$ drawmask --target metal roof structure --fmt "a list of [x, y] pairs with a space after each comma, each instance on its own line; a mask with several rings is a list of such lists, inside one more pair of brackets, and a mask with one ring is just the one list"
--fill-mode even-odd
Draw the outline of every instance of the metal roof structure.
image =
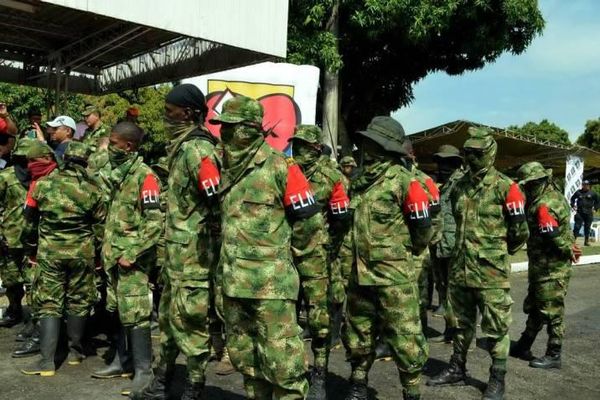
[[441, 144], [449, 144], [461, 149], [468, 136], [468, 127], [483, 127], [491, 129], [498, 144], [496, 167], [501, 170], [507, 172], [513, 171], [525, 163], [532, 161], [538, 161], [548, 168], [552, 168], [556, 176], [564, 176], [566, 159], [568, 155], [577, 155], [583, 157], [586, 170], [590, 170], [600, 168], [600, 153], [579, 145], [565, 145], [524, 135], [502, 128], [495, 127], [464, 120], [458, 120], [409, 135], [421, 169], [430, 172], [435, 172], [437, 168], [433, 156]]
[[264, 61], [284, 58], [286, 54], [288, 1], [284, 0], [126, 0], [0, 0], [0, 81], [51, 89], [91, 94], [99, 94], [137, 88]]

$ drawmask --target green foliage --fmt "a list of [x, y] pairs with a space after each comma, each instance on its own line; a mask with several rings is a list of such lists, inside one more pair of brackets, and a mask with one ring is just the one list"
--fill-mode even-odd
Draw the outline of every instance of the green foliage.
[[592, 120], [588, 120], [586, 123], [584, 133], [577, 139], [577, 143], [581, 145], [600, 152], [600, 118]]
[[496, 59], [504, 52], [521, 53], [542, 30], [544, 22], [536, 0], [339, 0], [339, 53], [327, 29], [336, 0], [291, 0], [290, 7], [288, 46], [288, 61], [296, 63], [310, 63], [331, 71], [339, 71], [341, 80], [342, 114], [350, 132], [365, 126], [372, 116], [388, 114], [413, 100], [413, 84], [432, 72], [443, 71], [453, 75], [479, 68]]
[[569, 145], [571, 144], [568, 134], [568, 132], [544, 118], [540, 123], [528, 122], [520, 127], [514, 125], [507, 127], [507, 129], [523, 135], [532, 137], [541, 140], [547, 140], [558, 144]]

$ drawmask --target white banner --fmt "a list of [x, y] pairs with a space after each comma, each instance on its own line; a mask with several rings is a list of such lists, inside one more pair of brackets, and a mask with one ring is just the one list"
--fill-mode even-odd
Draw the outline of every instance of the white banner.
[[[570, 202], [571, 198], [575, 192], [581, 188], [583, 178], [584, 168], [584, 161], [582, 157], [577, 156], [573, 155], [569, 155], [566, 160], [565, 179], [565, 183], [564, 194], [568, 202]], [[573, 220], [573, 211], [570, 219]]]
[[[319, 82], [319, 69], [313, 66], [266, 62], [258, 64], [201, 76], [184, 80], [184, 82], [197, 85], [206, 96], [208, 110], [207, 121], [219, 114], [225, 101], [237, 95], [244, 95], [258, 100], [264, 106], [263, 129], [271, 129], [277, 136], [269, 136], [266, 140], [277, 150], [288, 151], [288, 139], [293, 136], [296, 125], [303, 124], [315, 124], [317, 91]], [[216, 136], [220, 135], [220, 126], [211, 124], [207, 122], [205, 126]]]

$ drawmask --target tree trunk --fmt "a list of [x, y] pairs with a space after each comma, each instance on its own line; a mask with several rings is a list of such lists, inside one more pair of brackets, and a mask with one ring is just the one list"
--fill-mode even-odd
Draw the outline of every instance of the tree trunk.
[[[323, 90], [324, 95], [323, 102], [323, 121], [324, 143], [332, 148], [332, 158], [337, 158], [338, 151], [337, 147], [338, 143], [338, 134], [340, 107], [339, 84], [339, 75], [338, 71], [333, 72], [325, 70]], [[339, 0], [336, 0], [332, 8], [332, 11], [327, 26], [327, 30], [333, 33], [337, 38], [339, 34]]]

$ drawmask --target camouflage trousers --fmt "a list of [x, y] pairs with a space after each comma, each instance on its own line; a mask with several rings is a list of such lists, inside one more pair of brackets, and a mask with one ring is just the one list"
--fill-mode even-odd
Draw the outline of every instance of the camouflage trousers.
[[531, 282], [529, 285], [528, 294], [524, 302], [523, 310], [528, 316], [526, 324], [525, 334], [533, 338], [535, 338], [544, 325], [547, 324], [548, 340], [548, 344], [561, 346], [564, 337], [565, 327], [564, 321], [565, 299], [569, 281], [569, 277], [561, 279], [556, 279], [540, 282]]
[[343, 330], [344, 342], [349, 350], [352, 367], [352, 381], [366, 381], [375, 356], [374, 351], [378, 335], [391, 347], [393, 358], [398, 368], [401, 382], [406, 392], [418, 395], [422, 369], [428, 358], [428, 346], [421, 326], [419, 312], [418, 288], [414, 283], [402, 285], [388, 286], [360, 286], [352, 280], [348, 291], [347, 320]]
[[314, 356], [315, 367], [327, 368], [329, 351], [328, 344], [328, 340], [330, 332], [330, 317], [328, 296], [329, 278], [310, 278], [300, 277], [301, 289], [301, 295], [307, 310], [308, 318], [308, 325], [312, 340], [311, 346]]
[[179, 354], [179, 350], [175, 338], [173, 330], [170, 323], [170, 314], [169, 310], [172, 303], [172, 288], [168, 278], [163, 278], [163, 287], [160, 299], [158, 311], [158, 321], [160, 332], [160, 359], [159, 364], [164, 367], [170, 366], [171, 367], [175, 365], [176, 358]]
[[210, 355], [209, 313], [210, 303], [210, 294], [209, 281], [198, 281], [195, 286], [185, 286], [178, 282], [171, 282], [171, 299], [168, 310], [170, 330], [178, 349], [187, 357], [187, 372], [189, 380], [195, 383], [204, 382], [206, 369]]
[[306, 362], [303, 343], [300, 337], [300, 329], [297, 323], [295, 302], [288, 300], [267, 300], [232, 298], [224, 295], [224, 312], [227, 336], [227, 347], [232, 363], [239, 372], [243, 374], [245, 390], [249, 399], [272, 400], [270, 399], [295, 400], [304, 399], [308, 389], [308, 383], [304, 375]]
[[450, 283], [448, 294], [453, 313], [454, 322], [452, 326], [456, 327], [454, 338], [454, 353], [460, 355], [465, 359], [469, 346], [475, 335], [477, 310], [481, 313], [481, 329], [489, 344], [488, 350], [493, 360], [506, 360], [509, 352], [510, 342], [508, 330], [512, 321], [511, 311], [512, 301], [509, 289], [495, 288], [488, 289], [482, 288], [473, 288], [451, 284]]
[[7, 254], [1, 256], [0, 263], [0, 276], [3, 286], [8, 288], [17, 285], [22, 285], [27, 282], [26, 275], [26, 262], [23, 250], [21, 249], [9, 249]]
[[432, 268], [436, 286], [440, 299], [440, 304], [444, 306], [445, 312], [444, 319], [445, 317], [446, 327], [451, 328], [454, 320], [452, 316], [452, 308], [448, 299], [448, 291], [450, 264], [451, 258], [447, 257], [442, 258], [434, 257], [433, 252], [431, 252]]
[[117, 265], [113, 269], [113, 274], [111, 278], [111, 282], [114, 288], [119, 316], [122, 324], [126, 328], [149, 328], [151, 319], [152, 307], [151, 292], [147, 273], [136, 265], [134, 265], [130, 268], [123, 268]]
[[65, 315], [84, 317], [89, 315], [96, 299], [96, 289], [94, 283], [94, 267], [92, 259], [78, 259], [50, 260], [43, 258], [39, 258], [35, 267], [34, 279], [32, 285], [32, 298], [34, 305], [36, 317], [40, 318], [61, 317]]

